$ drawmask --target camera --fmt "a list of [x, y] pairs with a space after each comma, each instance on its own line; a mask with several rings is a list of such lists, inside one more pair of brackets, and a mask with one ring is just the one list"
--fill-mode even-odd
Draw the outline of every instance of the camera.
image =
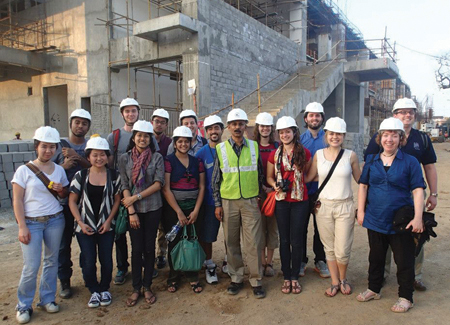
[[277, 183], [277, 186], [281, 188], [282, 192], [288, 192], [290, 183], [289, 179], [282, 179], [281, 181]]

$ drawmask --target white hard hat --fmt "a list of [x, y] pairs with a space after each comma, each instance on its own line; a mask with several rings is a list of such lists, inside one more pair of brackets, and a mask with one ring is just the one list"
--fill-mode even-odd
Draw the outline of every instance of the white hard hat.
[[176, 128], [175, 129], [173, 133], [173, 138], [177, 137], [181, 137], [192, 138], [192, 132], [188, 127], [184, 126], [180, 126]]
[[147, 121], [143, 120], [139, 120], [135, 122], [133, 126], [132, 131], [137, 131], [147, 133], [153, 133], [153, 127], [151, 123]]
[[329, 119], [328, 119], [325, 125], [324, 130], [339, 133], [346, 133], [346, 122], [342, 119], [338, 117], [333, 117]]
[[266, 126], [270, 125], [271, 127], [273, 124], [273, 116], [270, 114], [266, 112], [262, 112], [257, 115], [255, 123]]
[[139, 109], [138, 110], [140, 109], [140, 105], [139, 104], [135, 99], [131, 98], [126, 98], [121, 101], [119, 109], [120, 109], [120, 112], [122, 112], [123, 108], [127, 106], [135, 106]]
[[188, 110], [183, 110], [180, 114], [179, 119], [180, 125], [182, 120], [182, 119], [187, 117], [191, 117], [195, 119], [197, 122], [197, 116], [195, 112], [193, 110], [187, 109]]
[[81, 109], [75, 109], [70, 116], [70, 119], [68, 120], [73, 120], [71, 119], [77, 117], [81, 118], [86, 119], [90, 121], [91, 121], [91, 114], [87, 111], [83, 109], [79, 108]]
[[155, 109], [151, 117], [151, 121], [152, 120], [154, 119], [152, 118], [156, 116], [164, 118], [168, 120], [169, 120], [169, 115], [167, 111], [163, 109]]
[[215, 124], [220, 124], [222, 128], [224, 127], [224, 123], [223, 123], [221, 118], [219, 116], [215, 115], [210, 115], [212, 116], [208, 116], [204, 121], [204, 126], [205, 130], [206, 128]]
[[239, 108], [233, 108], [228, 114], [227, 119], [227, 123], [238, 120], [242, 120], [248, 122], [248, 118], [246, 112]]
[[324, 111], [323, 107], [320, 103], [316, 102], [312, 102], [307, 105], [305, 109], [305, 114], [310, 113], [308, 112], [315, 113], [322, 113], [323, 115]]
[[294, 118], [293, 118], [289, 116], [283, 116], [277, 120], [276, 126], [276, 130], [279, 130], [293, 127], [298, 128], [297, 124]]
[[416, 110], [417, 108], [415, 103], [412, 99], [408, 98], [400, 98], [402, 99], [398, 99], [394, 105], [393, 108], [392, 112], [394, 113], [395, 111], [396, 110], [404, 108], [407, 109], [412, 109]]
[[42, 126], [44, 127], [39, 127], [35, 132], [33, 139], [43, 142], [52, 143], [59, 143], [60, 141], [60, 137], [59, 133], [56, 129], [49, 126]]
[[110, 150], [109, 145], [106, 139], [99, 137], [92, 137], [87, 141], [85, 150], [91, 149], [104, 150]]
[[397, 130], [404, 131], [404, 129], [403, 122], [400, 120], [396, 118], [392, 117], [386, 119], [380, 124], [379, 131], [386, 130]]

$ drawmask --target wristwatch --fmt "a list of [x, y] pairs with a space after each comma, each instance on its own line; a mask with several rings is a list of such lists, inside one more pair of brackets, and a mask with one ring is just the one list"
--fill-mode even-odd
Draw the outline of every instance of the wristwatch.
[[138, 200], [142, 200], [142, 196], [139, 192], [137, 195]]
[[430, 195], [435, 197], [436, 199], [438, 197], [438, 193], [431, 193]]

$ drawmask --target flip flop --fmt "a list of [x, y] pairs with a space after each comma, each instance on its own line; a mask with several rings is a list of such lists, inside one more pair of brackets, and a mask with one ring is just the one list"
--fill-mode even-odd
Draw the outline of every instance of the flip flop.
[[[329, 297], [333, 297], [337, 295], [337, 294], [340, 290], [340, 284], [334, 285], [332, 284], [329, 289], [330, 289], [330, 293], [329, 294], [326, 290], [325, 292], [325, 296]], [[335, 293], [334, 292], [333, 294], [334, 290], [336, 290]]]
[[173, 282], [169, 284], [168, 287], [168, 291], [171, 293], [175, 293], [178, 289], [178, 284], [177, 282]]
[[[157, 300], [156, 296], [154, 294], [149, 288], [144, 288], [143, 290], [143, 294], [145, 298], [145, 302], [150, 305], [154, 304]], [[150, 293], [150, 295], [149, 297], [145, 294]]]
[[[192, 289], [194, 293], [198, 294], [202, 292], [203, 290], [203, 288], [201, 284], [199, 283], [201, 282], [196, 282], [198, 283], [190, 283]], [[202, 290], [199, 290], [200, 289]]]
[[[343, 279], [345, 280], [341, 280], [339, 285], [340, 285], [341, 288], [340, 289], [341, 293], [345, 295], [349, 295], [352, 294], [353, 290], [352, 292], [352, 285], [346, 280], [348, 279]], [[350, 290], [347, 293], [342, 290], [342, 286], [345, 290], [347, 285], [348, 286]]]
[[[131, 307], [135, 306], [140, 296], [140, 291], [134, 289], [131, 295], [126, 301], [126, 303], [127, 307]], [[137, 297], [134, 299], [131, 297], [136, 294], [137, 294]]]

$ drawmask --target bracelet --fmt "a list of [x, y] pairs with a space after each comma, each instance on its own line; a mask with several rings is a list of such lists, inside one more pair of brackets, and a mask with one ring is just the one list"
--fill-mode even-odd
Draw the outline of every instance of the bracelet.
[[432, 193], [429, 195], [437, 198], [438, 197], [438, 193]]
[[138, 214], [135, 212], [133, 213], [130, 214], [129, 212], [129, 216], [130, 216]]

